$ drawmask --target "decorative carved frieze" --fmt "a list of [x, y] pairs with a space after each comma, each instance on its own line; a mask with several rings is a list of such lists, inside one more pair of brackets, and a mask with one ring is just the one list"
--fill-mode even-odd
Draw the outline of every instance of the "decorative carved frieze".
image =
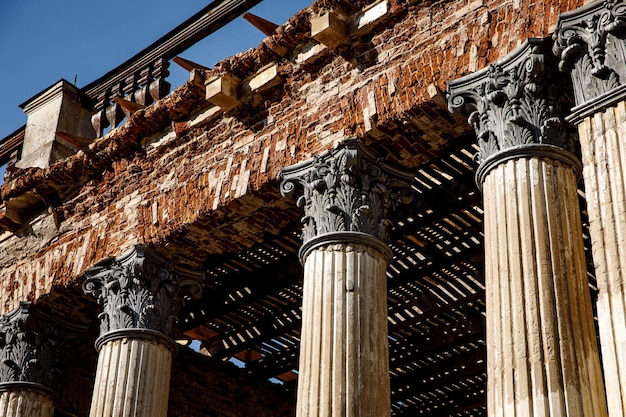
[[187, 300], [200, 298], [201, 293], [201, 284], [202, 274], [177, 267], [161, 258], [143, 245], [136, 245], [130, 252], [117, 258], [106, 259], [85, 271], [86, 279], [83, 284], [83, 291], [96, 297], [103, 310], [99, 316], [101, 337], [111, 332], [132, 329], [144, 329], [158, 332], [169, 337], [173, 337], [180, 307]]
[[362, 143], [354, 138], [340, 144], [337, 149], [325, 152], [314, 158], [282, 170], [281, 192], [283, 196], [295, 198], [298, 206], [304, 209], [303, 226], [303, 243], [323, 235], [350, 232], [357, 232], [369, 235], [384, 242], [388, 241], [389, 230], [392, 224], [388, 216], [398, 203], [409, 203], [414, 196], [410, 184], [413, 177], [412, 173], [391, 167], [370, 153]]
[[0, 317], [0, 390], [6, 386], [15, 386], [20, 383], [28, 385], [41, 385], [53, 391], [58, 391], [59, 385], [62, 379], [62, 369], [64, 362], [70, 351], [72, 343], [76, 342], [76, 335], [59, 325], [58, 321], [50, 316], [34, 310], [36, 308], [30, 303], [24, 301], [21, 305], [10, 313]]
[[[573, 11], [561, 14], [554, 35], [555, 42], [552, 50], [559, 58], [559, 69], [564, 72], [570, 72], [574, 88], [577, 107], [591, 102], [597, 108], [599, 98], [602, 105], [611, 105], [601, 96], [608, 95], [613, 103], [626, 97], [626, 89], [622, 88], [626, 83], [626, 10], [626, 3], [621, 0], [603, 0], [595, 2]], [[620, 88], [621, 94], [610, 94]]]
[[577, 138], [574, 128], [564, 120], [564, 116], [572, 104], [570, 84], [556, 71], [556, 63], [551, 55], [545, 53], [544, 39], [529, 39], [525, 44], [504, 59], [495, 63], [480, 71], [450, 82], [448, 88], [448, 102], [450, 112], [460, 112], [468, 116], [468, 121], [475, 131], [480, 149], [478, 159], [482, 165], [501, 156], [510, 157], [512, 152], [532, 152], [532, 148], [546, 150], [545, 145], [557, 147], [575, 155]]

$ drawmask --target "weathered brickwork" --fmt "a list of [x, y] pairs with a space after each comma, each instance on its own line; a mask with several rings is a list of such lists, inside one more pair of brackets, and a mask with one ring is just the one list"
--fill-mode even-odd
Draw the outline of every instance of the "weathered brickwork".
[[170, 417], [204, 416], [221, 417], [291, 417], [295, 415], [295, 393], [285, 393], [272, 383], [265, 380], [255, 380], [244, 375], [231, 363], [218, 363], [188, 350], [181, 350], [180, 354], [174, 359], [170, 396], [170, 402], [168, 408]]
[[[168, 415], [172, 417], [185, 416], [239, 417], [247, 416], [264, 417], [292, 417], [295, 413], [294, 398], [285, 398], [284, 392], [268, 381], [251, 378], [241, 373], [234, 364], [218, 362], [192, 351], [188, 348], [181, 347], [173, 362]], [[59, 406], [67, 415], [88, 416], [97, 355], [91, 344], [84, 343], [75, 354], [67, 367], [64, 387], [57, 400]]]
[[[193, 74], [197, 77], [152, 106], [136, 112], [129, 121], [85, 150], [46, 169], [28, 169], [17, 173], [0, 190], [4, 202], [33, 190], [50, 197], [48, 212], [41, 214], [24, 237], [5, 232], [1, 237], [11, 252], [0, 255], [0, 273], [3, 278], [0, 299], [3, 311], [9, 311], [21, 300], [35, 300], [55, 287], [75, 286], [84, 269], [107, 256], [122, 254], [134, 243], [146, 243], [171, 258], [197, 268], [208, 254], [237, 251], [260, 240], [266, 232], [275, 233], [298, 216], [291, 203], [278, 196], [279, 169], [310, 157], [350, 136], [364, 137], [377, 152], [411, 169], [437, 154], [449, 142], [470, 131], [462, 117], [449, 115], [443, 94], [446, 82], [479, 69], [508, 53], [528, 37], [547, 37], [560, 12], [580, 7], [583, 1], [422, 1], [398, 1], [389, 2], [389, 11], [364, 35], [351, 37], [350, 43], [305, 62], [298, 62], [299, 46], [312, 41], [308, 38], [310, 11], [301, 12], [258, 47], [221, 62], [212, 72]], [[249, 95], [237, 108], [220, 115], [204, 100], [204, 82], [217, 74], [231, 73], [243, 79], [271, 62], [278, 62], [279, 83], [266, 90]], [[316, 12], [337, 4], [350, 14], [366, 4], [327, 0], [318, 2], [310, 9]], [[275, 51], [286, 51], [284, 58]]]

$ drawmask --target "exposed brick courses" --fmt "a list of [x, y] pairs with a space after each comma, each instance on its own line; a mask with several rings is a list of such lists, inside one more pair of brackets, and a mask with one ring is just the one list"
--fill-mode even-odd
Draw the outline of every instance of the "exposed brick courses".
[[171, 258], [197, 268], [209, 254], [238, 251], [262, 239], [265, 232], [275, 233], [299, 216], [292, 202], [282, 199], [278, 193], [279, 169], [311, 157], [351, 136], [361, 137], [388, 159], [413, 169], [437, 154], [446, 144], [471, 131], [463, 119], [448, 113], [443, 93], [447, 81], [484, 67], [511, 51], [528, 37], [547, 37], [560, 12], [581, 6], [583, 1], [474, 0], [390, 2], [391, 11], [366, 35], [350, 37], [350, 43], [321, 55], [315, 62], [299, 65], [292, 62], [294, 48], [308, 41], [309, 15], [338, 5], [351, 14], [367, 2], [317, 1], [310, 10], [302, 11], [256, 48], [223, 61], [202, 78], [228, 72], [243, 79], [271, 62], [278, 62], [281, 84], [246, 98], [240, 106], [219, 116], [199, 121], [200, 114], [208, 109], [202, 87], [191, 81], [175, 90], [170, 96], [134, 114], [127, 123], [96, 142], [94, 146], [46, 169], [22, 170], [0, 189], [4, 202], [35, 189], [55, 194], [63, 201], [35, 219], [29, 238], [3, 233], [3, 245], [22, 248], [20, 260], [0, 253], [0, 273], [3, 278], [0, 300], [3, 311], [9, 311], [20, 301], [35, 299], [57, 286], [75, 285], [84, 269], [106, 256], [119, 255], [135, 243], [146, 243]]

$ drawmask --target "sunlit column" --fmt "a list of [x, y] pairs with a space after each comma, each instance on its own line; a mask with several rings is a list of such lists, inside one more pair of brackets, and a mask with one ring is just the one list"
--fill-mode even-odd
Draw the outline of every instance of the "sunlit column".
[[100, 315], [100, 336], [95, 344], [99, 352], [90, 417], [133, 417], [137, 416], [167, 417], [167, 412], [172, 356], [176, 349], [173, 336], [180, 306], [185, 299], [200, 297], [200, 274], [182, 270], [167, 262], [142, 245], [136, 245], [131, 251], [121, 257], [108, 259], [85, 271], [86, 279], [83, 285], [84, 292], [95, 296], [103, 309]]
[[582, 153], [583, 171], [594, 262], [599, 292], [597, 303], [598, 322], [609, 413], [613, 417], [626, 417], [626, 165], [626, 3], [614, 1], [603, 1], [590, 4], [580, 9], [561, 15], [555, 34], [555, 44], [554, 51], [560, 59], [559, 68], [564, 72], [570, 74], [577, 106], [572, 110], [571, 121], [577, 124]]
[[389, 416], [391, 407], [389, 377], [386, 268], [392, 257], [391, 251], [386, 243], [391, 223], [387, 216], [397, 203], [410, 201], [412, 194], [409, 186], [412, 176], [405, 172], [393, 169], [372, 156], [365, 146], [355, 140], [347, 140], [335, 149], [303, 163], [283, 169], [282, 195], [296, 197], [298, 206], [304, 209], [303, 226], [303, 245], [299, 254], [304, 267], [303, 307], [297, 402], [297, 417], [329, 416], [338, 417]]
[[502, 60], [481, 71], [451, 82], [449, 86], [449, 105], [451, 110], [465, 113], [475, 130], [480, 148], [477, 182], [483, 191], [484, 213], [486, 294], [487, 305], [488, 416], [564, 416], [573, 417], [606, 416], [606, 405], [588, 285], [577, 189], [581, 166], [575, 150], [576, 132], [562, 117], [568, 108], [567, 93], [571, 88], [555, 67], [555, 63], [541, 38], [531, 40]]

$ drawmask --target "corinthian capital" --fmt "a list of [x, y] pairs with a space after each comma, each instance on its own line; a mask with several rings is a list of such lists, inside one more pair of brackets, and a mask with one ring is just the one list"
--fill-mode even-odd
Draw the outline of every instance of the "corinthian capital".
[[99, 314], [101, 338], [109, 333], [132, 329], [154, 331], [173, 338], [180, 307], [188, 299], [200, 298], [202, 274], [177, 267], [163, 259], [143, 245], [135, 245], [131, 251], [119, 257], [106, 259], [85, 271], [86, 279], [83, 284], [83, 292], [95, 296], [103, 311]]
[[[557, 148], [571, 154], [576, 154], [576, 134], [572, 126], [563, 119], [571, 105], [571, 86], [558, 74], [552, 54], [545, 54], [544, 39], [529, 39], [525, 44], [503, 59], [480, 71], [450, 82], [448, 86], [448, 102], [450, 111], [463, 113], [468, 117], [468, 121], [475, 131], [480, 149], [478, 157], [481, 166], [477, 174], [479, 186], [486, 168], [493, 166], [494, 161], [514, 157], [520, 153], [550, 153], [552, 148]], [[576, 159], [565, 156], [559, 151], [555, 151], [577, 167]]]
[[314, 238], [326, 235], [350, 232], [363, 233], [386, 243], [391, 223], [388, 216], [398, 203], [409, 203], [412, 199], [413, 195], [410, 185], [414, 174], [399, 169], [393, 168], [371, 154], [361, 142], [353, 139], [345, 141], [336, 149], [324, 153], [310, 160], [282, 169], [281, 192], [283, 196], [295, 198], [298, 206], [304, 209], [303, 226], [303, 239], [305, 243]]
[[28, 302], [22, 302], [20, 306], [11, 312], [0, 317], [0, 390], [22, 388], [30, 390], [38, 390], [50, 395], [57, 391], [61, 381], [64, 362], [70, 350], [77, 340], [78, 328], [67, 323], [61, 323], [61, 320], [43, 312]]
[[577, 109], [587, 103], [590, 111], [598, 111], [598, 106], [605, 107], [626, 98], [626, 3], [620, 0], [604, 0], [594, 2], [576, 10], [560, 15], [554, 35], [555, 42], [552, 50], [559, 58], [559, 70], [571, 73], [577, 108], [575, 113], [587, 113], [585, 108]]

